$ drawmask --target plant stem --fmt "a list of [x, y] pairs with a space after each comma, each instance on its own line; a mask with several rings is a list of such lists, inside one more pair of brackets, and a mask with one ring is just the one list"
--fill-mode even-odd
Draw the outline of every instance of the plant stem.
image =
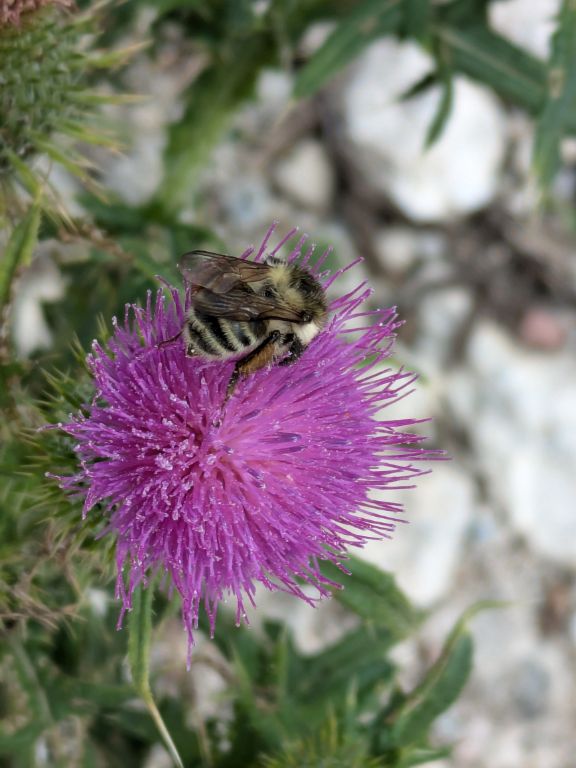
[[175, 765], [179, 768], [184, 768], [184, 765], [176, 747], [158, 709], [150, 691], [141, 694], [144, 701], [155, 723], [169, 753]]

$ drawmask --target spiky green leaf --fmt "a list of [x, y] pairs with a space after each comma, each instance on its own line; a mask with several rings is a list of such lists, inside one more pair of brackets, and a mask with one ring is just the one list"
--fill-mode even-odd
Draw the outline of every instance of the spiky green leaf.
[[466, 611], [456, 624], [447, 639], [440, 655], [418, 686], [406, 695], [399, 691], [375, 722], [375, 740], [379, 750], [386, 751], [413, 748], [421, 748], [435, 719], [453, 704], [466, 683], [472, 668], [473, 643], [468, 628], [469, 620], [479, 612], [488, 608], [501, 607], [502, 603], [488, 602], [481, 602]]
[[425, 146], [428, 148], [432, 147], [440, 138], [447, 124], [452, 110], [454, 93], [452, 76], [448, 68], [444, 68], [440, 76], [440, 80], [441, 94], [434, 118], [427, 131], [425, 142]]
[[449, 18], [439, 20], [435, 25], [435, 34], [440, 44], [445, 47], [453, 69], [462, 73], [488, 86], [503, 98], [534, 114], [539, 112], [544, 102], [546, 86], [546, 73], [544, 65], [539, 60], [482, 25], [478, 25], [470, 27], [458, 26]]
[[576, 3], [572, 0], [564, 0], [558, 19], [557, 27], [552, 42], [552, 49], [548, 67], [548, 87], [545, 107], [537, 123], [534, 151], [534, 166], [541, 188], [545, 190], [549, 185], [560, 164], [559, 148], [560, 140], [576, 122]]
[[312, 95], [345, 65], [349, 63], [372, 41], [381, 36], [399, 31], [403, 20], [404, 0], [364, 0], [354, 5], [351, 11], [340, 20], [336, 28], [326, 41], [307, 63], [299, 73], [294, 86], [294, 96], [298, 99]]
[[40, 205], [38, 199], [31, 207], [23, 218], [16, 226], [11, 235], [0, 263], [0, 315], [10, 300], [12, 282], [18, 269], [29, 264], [38, 238], [38, 233], [41, 217]]
[[433, 721], [456, 700], [468, 678], [472, 664], [472, 640], [467, 630], [462, 630], [443, 651], [440, 658], [432, 668], [419, 688], [413, 691], [399, 711], [394, 714], [394, 726], [392, 730], [391, 737], [394, 744], [402, 747], [415, 744], [426, 735]]
[[405, 0], [404, 9], [404, 21], [403, 26], [408, 37], [423, 41], [427, 41], [431, 34], [432, 6], [431, 0]]
[[323, 563], [322, 568], [323, 573], [335, 582], [343, 584], [344, 588], [333, 593], [336, 599], [365, 620], [389, 632], [392, 643], [404, 638], [417, 627], [422, 619], [422, 614], [413, 607], [397, 586], [393, 576], [358, 558], [352, 557], [344, 564], [351, 572], [351, 578], [346, 577], [337, 567], [330, 563]]

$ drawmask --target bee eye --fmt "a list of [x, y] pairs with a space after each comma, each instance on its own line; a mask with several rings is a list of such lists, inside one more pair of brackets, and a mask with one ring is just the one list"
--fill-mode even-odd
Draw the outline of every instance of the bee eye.
[[307, 296], [311, 294], [312, 290], [312, 288], [307, 280], [303, 279], [302, 279], [298, 281], [298, 290], [303, 294]]

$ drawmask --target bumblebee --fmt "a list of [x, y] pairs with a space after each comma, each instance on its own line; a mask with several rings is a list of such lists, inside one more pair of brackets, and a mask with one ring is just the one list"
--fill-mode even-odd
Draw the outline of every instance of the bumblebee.
[[327, 318], [327, 302], [325, 292], [318, 281], [306, 268], [271, 255], [263, 262], [259, 263], [202, 250], [194, 250], [184, 255], [177, 266], [191, 289], [191, 304], [181, 333], [186, 343], [187, 354], [214, 360], [238, 359], [228, 388], [228, 397], [232, 393], [238, 379], [277, 361], [279, 365], [290, 365], [298, 359], [312, 340], [322, 330]]

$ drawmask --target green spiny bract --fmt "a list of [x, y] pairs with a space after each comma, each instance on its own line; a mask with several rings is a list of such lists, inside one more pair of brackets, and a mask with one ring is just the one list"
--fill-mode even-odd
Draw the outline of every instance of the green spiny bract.
[[75, 50], [77, 42], [77, 32], [74, 25], [62, 24], [52, 8], [35, 14], [27, 14], [22, 20], [20, 26], [8, 26], [0, 31], [0, 60], [1, 72], [0, 109], [3, 124], [0, 130], [0, 173], [5, 174], [12, 170], [11, 155], [25, 160], [40, 150], [37, 142], [45, 140], [65, 125], [67, 120], [78, 118], [80, 110], [75, 95], [80, 77], [76, 64], [78, 57]]
[[20, 25], [22, 15], [25, 15], [37, 10], [42, 7], [48, 5], [59, 5], [63, 7], [71, 7], [73, 3], [72, 0], [0, 0], [0, 26], [9, 25], [16, 27]]
[[125, 60], [131, 51], [97, 51], [90, 46], [97, 32], [103, 4], [80, 13], [73, 13], [58, 3], [21, 14], [18, 23], [0, 25], [0, 184], [5, 194], [14, 180], [35, 195], [41, 182], [30, 166], [37, 155], [46, 155], [50, 160], [63, 166], [86, 183], [91, 182], [86, 171], [91, 163], [78, 151], [73, 149], [74, 142], [114, 145], [113, 139], [93, 127], [97, 104], [117, 102], [121, 97], [95, 92], [88, 81], [95, 71], [114, 68]]

